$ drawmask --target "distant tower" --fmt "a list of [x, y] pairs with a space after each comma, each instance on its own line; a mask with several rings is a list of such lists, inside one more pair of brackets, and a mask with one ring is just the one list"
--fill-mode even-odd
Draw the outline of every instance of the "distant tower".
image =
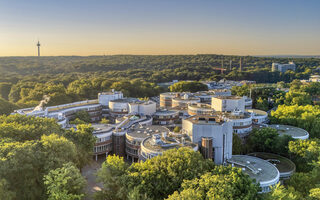
[[39, 40], [37, 44], [38, 50], [38, 56], [40, 56], [40, 44]]
[[229, 67], [231, 72], [232, 68], [232, 60], [230, 60], [230, 66]]
[[240, 73], [242, 70], [242, 58], [240, 56], [240, 64], [239, 62], [240, 68]]

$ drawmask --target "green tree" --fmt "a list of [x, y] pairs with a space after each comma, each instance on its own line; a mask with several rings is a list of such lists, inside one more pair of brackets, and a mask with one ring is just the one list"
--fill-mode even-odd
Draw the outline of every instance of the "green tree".
[[96, 138], [93, 134], [93, 128], [89, 125], [78, 125], [76, 130], [72, 129], [71, 130], [67, 130], [64, 135], [67, 139], [73, 142], [76, 146], [77, 161], [77, 165], [80, 169], [90, 162], [92, 159], [93, 153], [93, 149], [96, 142]]
[[4, 99], [0, 98], [0, 115], [7, 115], [13, 112], [14, 110], [19, 108], [18, 106]]
[[256, 108], [259, 109], [266, 111], [269, 109], [269, 104], [267, 100], [266, 99], [262, 99], [260, 96], [257, 100], [256, 104], [255, 105]]
[[270, 119], [272, 123], [279, 124], [286, 124], [294, 126], [297, 126], [308, 131], [310, 135], [310, 138], [319, 138], [320, 136], [320, 119], [319, 121], [320, 113], [320, 107], [318, 106], [306, 105], [304, 106], [292, 105], [293, 106], [279, 105], [276, 111], [271, 111], [271, 115]]
[[48, 200], [78, 200], [83, 199], [84, 195], [85, 196], [84, 192], [84, 188], [86, 184], [86, 182], [84, 178], [81, 174], [79, 170], [72, 164], [74, 163], [66, 163], [60, 168], [55, 169], [50, 171], [49, 172], [48, 174], [44, 176], [44, 182], [48, 196]]
[[196, 81], [180, 81], [170, 86], [169, 88], [171, 92], [191, 92], [204, 91], [208, 90], [208, 86]]
[[179, 133], [181, 129], [181, 127], [177, 126], [176, 126], [173, 131], [176, 133]]
[[239, 135], [234, 133], [233, 135], [232, 150], [232, 154], [235, 155], [240, 155], [244, 153], [245, 153], [246, 149], [245, 150], [245, 145], [244, 145], [242, 140]]
[[0, 84], [0, 97], [6, 100], [8, 100], [8, 98], [12, 85], [11, 83], [3, 82], [1, 83]]
[[270, 193], [265, 195], [266, 196], [265, 199], [268, 200], [298, 200], [303, 199], [302, 195], [298, 192], [293, 189], [295, 188], [289, 187], [288, 189], [284, 187], [284, 186], [279, 183], [274, 187]]
[[[102, 182], [104, 186], [102, 191], [99, 191], [95, 193], [95, 199], [112, 200], [118, 200], [125, 199], [126, 197], [124, 185], [122, 181], [123, 176], [126, 174], [126, 170], [127, 170], [129, 166], [123, 159], [124, 158], [114, 155], [110, 155], [103, 164], [97, 175], [98, 179], [98, 181]], [[132, 194], [130, 195], [137, 196], [133, 194]]]
[[15, 199], [15, 193], [9, 190], [9, 186], [6, 180], [4, 179], [0, 179], [0, 199], [7, 200], [11, 200]]
[[182, 185], [182, 188], [180, 192], [177, 191], [170, 195], [168, 199], [173, 200], [179, 199], [192, 200], [218, 199], [220, 200], [239, 199], [244, 199], [251, 200], [257, 199], [259, 188], [260, 187], [251, 180], [249, 176], [242, 173], [241, 169], [232, 167], [217, 166], [213, 171], [206, 173], [199, 178], [197, 178], [190, 180], [185, 180]]
[[157, 156], [144, 162], [138, 163], [134, 163], [129, 167], [125, 164], [122, 158], [116, 157], [107, 158], [107, 160], [98, 174], [99, 180], [104, 183], [104, 187], [103, 191], [98, 193], [96, 199], [125, 199], [129, 196], [130, 197], [139, 198], [140, 193], [145, 199], [161, 199], [165, 198], [170, 194], [179, 189], [184, 180], [190, 180], [199, 176], [204, 173], [208, 172], [213, 166], [213, 162], [210, 160], [204, 159], [199, 152], [195, 152], [189, 148], [180, 148], [166, 151], [161, 156]]
[[[75, 117], [75, 119], [78, 119], [86, 123], [90, 123], [91, 122], [91, 118], [88, 112], [84, 110], [76, 112]], [[79, 120], [78, 122], [80, 122]]]

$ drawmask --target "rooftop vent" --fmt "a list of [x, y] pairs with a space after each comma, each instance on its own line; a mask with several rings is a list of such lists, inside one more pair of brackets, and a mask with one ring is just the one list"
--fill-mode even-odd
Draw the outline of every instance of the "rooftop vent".
[[156, 134], [152, 135], [152, 144], [155, 145], [161, 145], [162, 143], [161, 136], [159, 134]]

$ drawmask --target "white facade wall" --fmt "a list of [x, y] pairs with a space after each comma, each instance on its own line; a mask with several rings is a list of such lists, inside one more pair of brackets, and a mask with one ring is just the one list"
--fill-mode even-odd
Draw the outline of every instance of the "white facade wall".
[[146, 115], [153, 115], [156, 111], [156, 103], [152, 101], [150, 101], [144, 104], [139, 104], [139, 114]]
[[109, 106], [109, 101], [118, 99], [122, 99], [123, 97], [123, 93], [121, 92], [116, 92], [112, 93], [99, 93], [98, 96], [99, 103], [104, 106]]
[[110, 107], [111, 111], [117, 112], [121, 112], [128, 111], [129, 110], [128, 105], [128, 104], [129, 103], [125, 102], [109, 101], [109, 109]]
[[221, 98], [213, 97], [211, 107], [216, 111], [225, 112], [223, 111], [231, 112], [235, 110], [239, 110], [242, 112], [246, 111], [245, 110], [245, 97], [239, 98]]
[[252, 119], [250, 116], [249, 118], [241, 119], [229, 119], [232, 124], [233, 128], [233, 132], [239, 134], [244, 134], [250, 132], [252, 129]]
[[220, 125], [215, 123], [193, 123], [193, 122], [186, 119], [187, 120], [183, 120], [182, 125], [183, 131], [185, 131], [190, 137], [193, 143], [201, 143], [201, 138], [204, 137], [212, 137], [213, 139], [214, 157], [214, 162], [219, 165], [219, 164], [223, 164], [226, 159], [230, 159], [232, 156], [232, 138], [233, 136], [232, 123], [228, 122], [225, 122]]

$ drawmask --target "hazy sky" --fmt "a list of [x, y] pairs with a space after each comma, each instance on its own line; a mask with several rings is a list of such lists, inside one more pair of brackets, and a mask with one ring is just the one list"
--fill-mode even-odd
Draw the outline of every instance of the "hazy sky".
[[145, 54], [198, 54], [202, 53], [252, 55], [289, 54], [307, 54], [320, 55], [320, 0], [6, 0], [5, 0], [0, 0], [0, 56], [32, 56], [37, 54], [36, 43], [39, 38], [41, 45], [41, 51], [43, 56], [62, 55]]

